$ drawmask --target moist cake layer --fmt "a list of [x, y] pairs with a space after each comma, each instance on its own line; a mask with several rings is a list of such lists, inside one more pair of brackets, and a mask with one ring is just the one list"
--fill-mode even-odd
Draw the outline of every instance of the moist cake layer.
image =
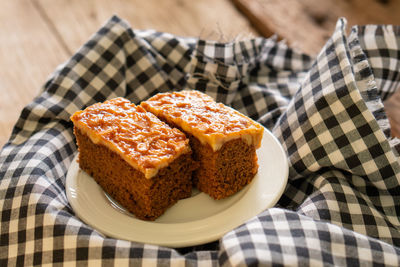
[[211, 97], [197, 91], [182, 91], [155, 95], [148, 100], [140, 103], [145, 109], [155, 114], [162, 120], [167, 122], [171, 127], [175, 127], [183, 131], [189, 138], [194, 160], [199, 163], [199, 167], [193, 173], [193, 184], [201, 191], [206, 193], [215, 199], [221, 199], [233, 195], [252, 181], [258, 170], [258, 162], [256, 151], [260, 146], [264, 128], [249, 118], [230, 108], [214, 101]]
[[248, 145], [253, 145], [257, 148], [260, 147], [263, 134], [263, 128], [261, 125], [240, 113], [220, 103], [216, 103], [211, 97], [198, 91], [185, 90], [185, 91], [158, 94], [143, 102], [141, 104], [145, 109], [153, 113], [160, 118], [174, 124], [185, 132], [189, 133], [195, 137], [203, 144], [207, 144], [215, 151], [219, 150], [223, 144], [231, 140], [240, 138], [245, 141]]
[[93, 143], [103, 145], [120, 156], [134, 168], [142, 172], [146, 178], [151, 178], [155, 176], [160, 169], [167, 166], [181, 155], [190, 152], [189, 142], [185, 135], [177, 129], [172, 128], [144, 109], [140, 106], [136, 106], [128, 100], [123, 98], [116, 98], [102, 103], [98, 103], [91, 106], [82, 111], [78, 111], [70, 118], [74, 123], [75, 127], [88, 136]]

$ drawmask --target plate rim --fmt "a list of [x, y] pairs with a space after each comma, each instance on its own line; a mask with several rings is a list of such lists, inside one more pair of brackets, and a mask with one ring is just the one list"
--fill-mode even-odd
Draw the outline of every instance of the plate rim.
[[[278, 140], [269, 130], [264, 127], [264, 135], [262, 141], [262, 147], [256, 151], [258, 155], [260, 152], [268, 153], [265, 151], [258, 152], [263, 148], [264, 142], [270, 141], [275, 145], [275, 149], [278, 149], [280, 158], [284, 167], [281, 174], [282, 178], [279, 190], [275, 193], [272, 201], [265, 205], [260, 205], [264, 208], [257, 207], [256, 212], [252, 209], [248, 209], [239, 214], [233, 215], [233, 211], [237, 210], [240, 205], [244, 205], [243, 200], [248, 201], [249, 196], [255, 189], [255, 179], [243, 189], [246, 191], [239, 199], [226, 209], [218, 213], [208, 217], [188, 222], [164, 223], [144, 221], [120, 212], [119, 213], [134, 220], [136, 226], [150, 227], [154, 230], [161, 230], [157, 228], [163, 228], [163, 232], [174, 231], [178, 229], [196, 228], [198, 230], [205, 230], [200, 226], [205, 225], [209, 228], [217, 227], [212, 231], [206, 231], [206, 235], [193, 235], [180, 239], [165, 239], [161, 238], [154, 240], [139, 238], [133, 238], [119, 234], [93, 222], [83, 211], [76, 195], [77, 179], [79, 172], [83, 172], [79, 167], [77, 161], [78, 153], [75, 156], [68, 169], [66, 180], [66, 186], [67, 198], [75, 214], [84, 222], [99, 232], [107, 236], [124, 240], [149, 244], [165, 246], [174, 248], [204, 244], [213, 241], [217, 240], [227, 233], [265, 210], [274, 206], [278, 201], [282, 195], [286, 187], [289, 173], [288, 158], [281, 144]], [[224, 226], [221, 227], [220, 218], [224, 218]], [[260, 178], [257, 173], [257, 179], [261, 180], [266, 178]], [[278, 156], [274, 154], [274, 159]]]

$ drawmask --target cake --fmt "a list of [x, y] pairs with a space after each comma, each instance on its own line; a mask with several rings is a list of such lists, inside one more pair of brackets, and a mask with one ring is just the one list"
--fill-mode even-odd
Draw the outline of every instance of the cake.
[[252, 181], [258, 170], [258, 166], [256, 150], [260, 147], [264, 129], [261, 125], [235, 110], [220, 103], [215, 102], [210, 96], [195, 90], [183, 90], [185, 91], [158, 94], [141, 103], [142, 107], [170, 125], [179, 129], [188, 136], [193, 153], [193, 159], [199, 162], [199, 167], [193, 173], [193, 184], [201, 191], [206, 193], [215, 199], [223, 199], [236, 193]]
[[125, 208], [139, 218], [145, 220], [154, 220], [165, 212], [168, 208], [179, 200], [190, 196], [192, 187], [191, 175], [196, 165], [192, 159], [192, 154], [188, 138], [180, 130], [172, 128], [152, 114], [146, 111], [143, 107], [132, 104], [129, 100], [122, 98], [117, 98], [103, 102], [95, 104], [75, 113], [71, 117], [79, 151], [79, 167], [90, 175], [102, 187], [105, 192]]

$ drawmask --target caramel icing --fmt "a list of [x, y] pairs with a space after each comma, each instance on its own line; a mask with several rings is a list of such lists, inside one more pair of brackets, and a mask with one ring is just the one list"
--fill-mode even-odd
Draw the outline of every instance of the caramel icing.
[[104, 145], [119, 155], [133, 167], [143, 173], [147, 179], [156, 175], [159, 169], [165, 167], [179, 156], [190, 151], [189, 142], [185, 135], [177, 129], [173, 129], [140, 106], [136, 106], [126, 99], [122, 98], [116, 98], [102, 103], [95, 104], [81, 111], [74, 113], [71, 119], [76, 127], [88, 136], [93, 143]]
[[160, 93], [141, 103], [144, 108], [162, 119], [173, 123], [184, 131], [193, 135], [203, 144], [208, 144], [215, 151], [221, 148], [224, 143], [234, 139], [241, 138], [250, 145], [254, 145], [257, 149], [260, 147], [264, 129], [261, 125], [235, 110], [220, 103], [216, 103], [211, 97], [198, 91], [194, 91], [185, 90], [185, 91], [166, 93]]

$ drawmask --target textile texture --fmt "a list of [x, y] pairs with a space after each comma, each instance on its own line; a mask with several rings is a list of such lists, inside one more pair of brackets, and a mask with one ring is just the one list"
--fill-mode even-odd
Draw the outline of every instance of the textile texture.
[[[400, 188], [399, 139], [390, 137], [390, 127], [381, 103], [400, 87], [400, 27], [374, 25], [354, 27], [346, 35], [346, 21], [340, 18], [333, 35], [315, 58], [300, 53], [273, 38], [269, 39], [261, 38], [225, 43], [181, 37], [153, 31], [134, 30], [119, 17], [112, 17], [71, 59], [59, 66], [44, 85], [40, 94], [24, 108], [9, 140], [0, 152], [0, 266], [57, 264], [66, 263], [81, 265], [186, 265], [190, 266], [295, 265], [333, 265], [337, 266], [378, 265], [397, 266], [400, 262]], [[177, 249], [114, 239], [104, 235], [83, 222], [76, 216], [67, 199], [65, 185], [68, 169], [77, 152], [70, 116], [76, 111], [95, 103], [122, 96], [137, 104], [156, 93], [193, 88], [202, 91], [256, 120], [273, 133], [281, 143], [289, 159], [289, 173], [288, 184], [278, 204], [224, 235], [220, 240], [208, 244]]]

